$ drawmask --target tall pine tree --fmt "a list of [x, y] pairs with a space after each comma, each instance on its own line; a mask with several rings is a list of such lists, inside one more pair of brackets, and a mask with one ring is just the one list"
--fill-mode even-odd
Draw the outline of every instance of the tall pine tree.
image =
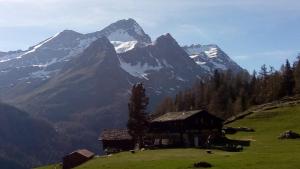
[[148, 123], [148, 119], [146, 111], [149, 100], [149, 99], [146, 95], [145, 89], [142, 83], [137, 83], [139, 84], [135, 84], [132, 88], [132, 93], [128, 104], [129, 116], [127, 127], [129, 131], [129, 133], [133, 138], [137, 144], [140, 149], [143, 145], [143, 138], [147, 129]]
[[299, 59], [295, 62], [294, 67], [294, 73], [295, 83], [295, 87], [294, 91], [296, 94], [300, 94], [300, 54], [299, 54], [297, 59]]
[[281, 97], [285, 96], [289, 96], [293, 95], [294, 87], [295, 87], [295, 83], [293, 71], [288, 60], [287, 60], [285, 65], [284, 68], [283, 73], [283, 77], [281, 85], [280, 95]]

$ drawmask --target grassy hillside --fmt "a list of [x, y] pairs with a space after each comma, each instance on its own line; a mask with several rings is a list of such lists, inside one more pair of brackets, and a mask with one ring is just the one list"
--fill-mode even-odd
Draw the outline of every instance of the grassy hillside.
[[[211, 163], [215, 169], [231, 169], [235, 168], [240, 169], [266, 169], [270, 168], [275, 169], [292, 169], [299, 168], [300, 164], [300, 140], [280, 140], [276, 138], [283, 132], [287, 130], [292, 130], [300, 133], [300, 105], [297, 106], [281, 108], [255, 113], [243, 119], [230, 124], [230, 126], [242, 126], [254, 128], [257, 132], [249, 133], [239, 133], [232, 135], [227, 135], [232, 138], [243, 139], [252, 139], [251, 146], [247, 148], [242, 152], [233, 153], [213, 150], [213, 154], [207, 154], [205, 150], [197, 149], [179, 149], [157, 150], [145, 151], [134, 154], [127, 152], [116, 154], [109, 157], [99, 157], [75, 169], [183, 169], [192, 168], [193, 163], [201, 161], [205, 161]], [[53, 166], [49, 166], [40, 168], [38, 169], [53, 169]]]

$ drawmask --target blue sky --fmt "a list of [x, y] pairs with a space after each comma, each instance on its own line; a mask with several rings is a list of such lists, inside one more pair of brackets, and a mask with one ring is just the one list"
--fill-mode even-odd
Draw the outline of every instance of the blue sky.
[[4, 51], [20, 49], [25, 49], [65, 29], [71, 29], [82, 33], [86, 33], [96, 31], [119, 19], [132, 18], [136, 20], [153, 39], [162, 34], [169, 32], [182, 45], [195, 43], [204, 44], [208, 44], [213, 43], [218, 45], [234, 60], [239, 64], [250, 71], [257, 69], [263, 64], [272, 65], [277, 69], [286, 59], [295, 60], [296, 55], [300, 52], [300, 1], [296, 0], [193, 0], [143, 0], [54, 0], [0, 0], [0, 51]]

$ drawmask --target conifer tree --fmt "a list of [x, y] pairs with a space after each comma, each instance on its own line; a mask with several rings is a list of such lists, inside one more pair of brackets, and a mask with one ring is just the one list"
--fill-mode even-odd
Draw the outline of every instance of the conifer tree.
[[290, 96], [295, 93], [300, 94], [300, 55], [297, 62], [295, 62], [292, 68], [288, 60], [286, 62], [279, 71], [275, 70], [272, 66], [268, 71], [267, 65], [262, 65], [258, 75], [255, 72], [250, 76], [248, 72], [242, 72], [234, 73], [230, 70], [226, 71], [221, 71], [215, 70], [212, 76], [202, 80], [189, 89], [177, 93], [174, 102], [175, 111], [179, 111], [197, 109], [207, 109], [213, 113], [224, 117], [224, 118], [232, 116], [241, 112], [253, 105], [261, 104], [279, 99], [287, 95]]
[[282, 80], [281, 85], [280, 95], [281, 97], [285, 96], [289, 96], [293, 95], [294, 87], [295, 87], [295, 83], [293, 71], [288, 60], [286, 60], [286, 63], [284, 67]]
[[297, 58], [297, 60], [294, 65], [294, 71], [295, 87], [294, 91], [296, 94], [300, 94], [300, 53]]
[[140, 148], [143, 146], [143, 138], [147, 129], [148, 124], [148, 120], [146, 111], [149, 100], [149, 99], [146, 95], [145, 89], [142, 83], [139, 83], [134, 85], [133, 84], [131, 96], [128, 104], [129, 116], [127, 127], [129, 131], [129, 133], [133, 138]]

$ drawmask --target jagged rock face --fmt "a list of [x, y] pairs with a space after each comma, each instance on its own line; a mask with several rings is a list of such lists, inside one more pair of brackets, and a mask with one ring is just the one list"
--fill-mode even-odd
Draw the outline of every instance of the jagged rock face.
[[192, 59], [190, 59], [185, 51], [181, 49], [181, 48], [177, 43], [169, 34], [158, 37], [152, 44], [145, 46], [137, 47], [130, 51], [124, 53], [118, 54], [121, 62], [121, 67], [133, 76], [143, 78], [147, 80], [147, 75], [149, 75], [149, 72], [157, 71], [157, 72], [165, 70], [171, 70], [178, 73], [178, 79], [185, 79], [183, 78], [192, 79], [189, 77], [193, 76], [193, 79], [199, 74], [201, 73], [201, 69], [194, 63]]
[[183, 48], [196, 63], [201, 67], [205, 69], [212, 74], [214, 70], [218, 69], [223, 71], [226, 70], [231, 69], [232, 71], [238, 73], [236, 72], [245, 71], [236, 63], [223, 51], [216, 45], [201, 45], [197, 44], [199, 45], [184, 46]]
[[191, 84], [196, 80], [202, 77], [201, 73], [202, 74], [206, 74], [204, 70], [195, 63], [188, 55], [178, 44], [172, 37], [170, 34], [166, 34], [159, 37], [153, 43], [146, 46], [137, 47], [127, 52], [119, 54], [119, 58], [122, 69], [127, 72], [131, 75], [139, 79], [144, 82], [147, 88], [147, 91], [151, 94], [151, 98], [153, 99], [168, 95], [172, 95], [176, 92], [183, 89]]

